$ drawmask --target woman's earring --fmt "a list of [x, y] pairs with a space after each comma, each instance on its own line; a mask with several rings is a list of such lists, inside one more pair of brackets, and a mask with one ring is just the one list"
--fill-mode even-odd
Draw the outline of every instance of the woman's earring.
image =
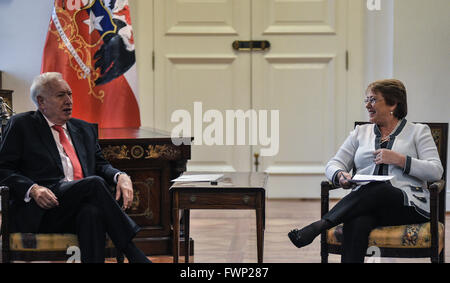
[[390, 114], [393, 115], [393, 112], [391, 110]]

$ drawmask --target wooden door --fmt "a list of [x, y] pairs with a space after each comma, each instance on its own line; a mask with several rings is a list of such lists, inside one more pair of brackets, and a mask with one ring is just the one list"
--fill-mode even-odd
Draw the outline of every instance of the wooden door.
[[[269, 173], [269, 197], [317, 197], [320, 181], [324, 179], [325, 164], [334, 153], [338, 133], [345, 133], [346, 87], [346, 24], [347, 0], [291, 0], [287, 1], [275, 0], [256, 1], [252, 1], [252, 30], [253, 38], [267, 40], [271, 43], [271, 51], [264, 53], [252, 53], [252, 96], [253, 106], [257, 109], [278, 109], [280, 114], [279, 143], [279, 153], [271, 157], [262, 157], [261, 169]], [[255, 151], [261, 151], [259, 146]]]
[[[182, 109], [189, 111], [192, 121], [192, 136], [196, 136], [192, 150], [192, 159], [187, 166], [189, 171], [250, 171], [251, 167], [250, 146], [205, 145], [202, 136], [203, 131], [208, 127], [209, 123], [201, 123], [202, 117], [196, 116], [194, 112], [194, 102], [202, 102], [195, 107], [204, 114], [208, 111], [218, 111], [225, 116], [226, 110], [235, 110], [239, 109], [246, 111], [251, 108], [250, 77], [251, 68], [250, 61], [251, 53], [235, 53], [231, 47], [234, 40], [248, 40], [250, 36], [250, 0], [223, 0], [219, 1], [203, 0], [155, 0], [155, 51], [156, 57], [155, 86], [155, 127], [171, 131], [178, 123], [171, 122], [172, 112]], [[223, 134], [223, 144], [226, 144], [226, 138]]]
[[[170, 121], [173, 112], [179, 109], [187, 109], [192, 119], [191, 124], [195, 126], [194, 102], [202, 102], [202, 112], [217, 110], [223, 114], [224, 135], [226, 126], [225, 110], [279, 110], [279, 149], [277, 155], [261, 157], [259, 170], [270, 173], [268, 196], [275, 198], [319, 197], [318, 186], [323, 179], [325, 165], [345, 136], [347, 128], [346, 113], [346, 53], [348, 0], [189, 0], [155, 0], [155, 49], [156, 59], [154, 109], [156, 127], [170, 131], [178, 124]], [[206, 145], [198, 138], [192, 148], [192, 159], [187, 166], [189, 171], [248, 171], [253, 169], [253, 154], [262, 150], [264, 146], [251, 146], [247, 137], [247, 146]], [[271, 44], [271, 49], [265, 52], [234, 51], [231, 45], [236, 40], [268, 40]], [[192, 127], [192, 135], [201, 136], [198, 131], [205, 129], [209, 124], [204, 122], [199, 128]], [[268, 126], [272, 119], [269, 113]]]

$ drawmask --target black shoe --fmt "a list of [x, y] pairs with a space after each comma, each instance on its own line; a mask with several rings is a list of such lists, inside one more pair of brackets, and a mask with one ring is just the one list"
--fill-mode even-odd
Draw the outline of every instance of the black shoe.
[[322, 219], [315, 222], [305, 227], [300, 230], [295, 229], [288, 233], [289, 238], [296, 247], [300, 248], [310, 244], [321, 232], [326, 230], [336, 225], [326, 219]]
[[295, 229], [288, 233], [288, 236], [292, 243], [298, 248], [300, 248], [309, 245], [313, 241], [315, 237], [311, 237], [311, 236], [308, 237], [304, 234], [308, 234], [311, 235], [311, 233], [303, 233], [304, 229], [299, 230]]

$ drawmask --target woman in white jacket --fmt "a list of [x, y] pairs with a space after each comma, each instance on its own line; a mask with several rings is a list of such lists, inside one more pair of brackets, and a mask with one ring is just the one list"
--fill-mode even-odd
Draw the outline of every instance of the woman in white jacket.
[[[368, 237], [372, 229], [381, 226], [389, 226], [428, 222], [430, 213], [429, 192], [426, 185], [428, 181], [436, 181], [442, 177], [443, 168], [428, 125], [408, 123], [405, 118], [407, 114], [407, 105], [406, 90], [402, 82], [395, 80], [382, 80], [370, 84], [367, 89], [365, 102], [371, 124], [358, 126], [354, 129], [333, 158], [328, 163], [326, 167], [326, 175], [335, 185], [352, 191], [332, 208], [322, 219], [299, 230], [292, 230], [288, 235], [290, 239], [298, 248], [308, 245], [322, 232], [344, 222], [344, 234], [342, 262], [363, 262], [368, 244]], [[394, 176], [392, 180], [385, 182], [372, 182], [357, 186], [349, 181], [353, 178], [349, 172], [353, 169], [357, 174], [376, 175], [385, 175]]]

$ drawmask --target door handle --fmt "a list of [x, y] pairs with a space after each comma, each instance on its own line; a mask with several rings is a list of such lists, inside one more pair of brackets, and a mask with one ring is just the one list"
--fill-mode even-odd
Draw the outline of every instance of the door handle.
[[258, 168], [260, 163], [259, 164], [259, 160], [260, 154], [256, 152], [257, 153], [254, 153], [255, 162], [254, 163], [255, 167], [255, 171], [258, 172]]
[[237, 51], [267, 51], [271, 46], [270, 42], [266, 40], [260, 41], [243, 41], [237, 40], [232, 43], [232, 45], [233, 49]]

